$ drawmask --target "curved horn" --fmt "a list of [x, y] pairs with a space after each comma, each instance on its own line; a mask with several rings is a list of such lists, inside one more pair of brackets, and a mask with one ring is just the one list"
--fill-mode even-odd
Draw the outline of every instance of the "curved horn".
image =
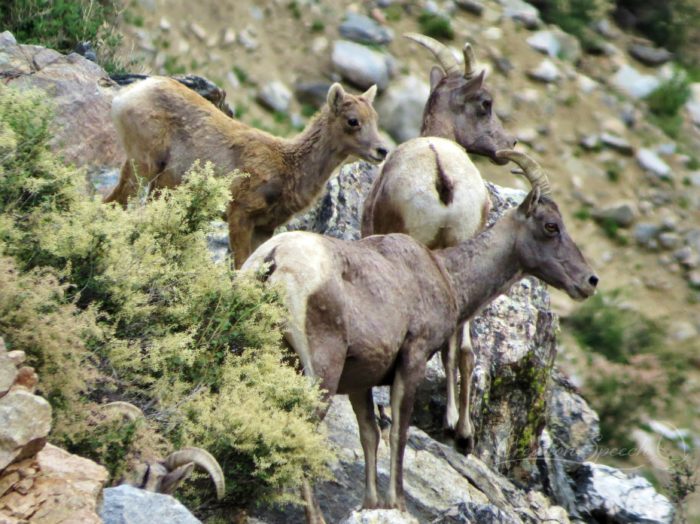
[[101, 409], [108, 412], [117, 412], [130, 421], [134, 421], [140, 418], [145, 418], [144, 414], [140, 408], [128, 402], [120, 401], [114, 401], [101, 406]]
[[447, 75], [459, 73], [459, 66], [454, 56], [448, 47], [433, 38], [417, 33], [404, 33], [404, 37], [414, 41], [429, 50], [435, 57]]
[[172, 453], [164, 460], [165, 467], [171, 471], [178, 467], [191, 462], [205, 470], [210, 476], [215, 485], [217, 494], [217, 499], [223, 498], [225, 491], [225, 481], [224, 474], [217, 460], [208, 452], [202, 448], [188, 447]]
[[466, 42], [463, 48], [464, 64], [464, 75], [465, 79], [470, 79], [476, 75], [476, 70], [477, 62], [474, 51], [470, 43]]
[[551, 196], [551, 190], [547, 176], [541, 166], [533, 159], [524, 153], [513, 150], [500, 150], [495, 153], [498, 158], [504, 158], [514, 162], [522, 168], [525, 176], [528, 180], [533, 188], [538, 187], [542, 196]]

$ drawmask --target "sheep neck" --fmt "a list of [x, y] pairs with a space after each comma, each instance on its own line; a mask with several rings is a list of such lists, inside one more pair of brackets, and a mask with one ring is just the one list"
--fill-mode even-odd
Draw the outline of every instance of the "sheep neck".
[[286, 154], [290, 165], [294, 167], [293, 171], [297, 174], [295, 182], [295, 190], [306, 203], [310, 202], [321, 190], [333, 171], [349, 154], [340, 147], [341, 141], [334, 137], [331, 131], [332, 117], [328, 108], [324, 107], [299, 135], [287, 141]]
[[522, 276], [522, 269], [515, 248], [515, 234], [516, 221], [512, 212], [502, 218], [493, 226], [476, 237], [452, 247], [436, 252], [436, 256], [440, 258], [454, 286], [460, 321], [467, 320], [505, 291]]

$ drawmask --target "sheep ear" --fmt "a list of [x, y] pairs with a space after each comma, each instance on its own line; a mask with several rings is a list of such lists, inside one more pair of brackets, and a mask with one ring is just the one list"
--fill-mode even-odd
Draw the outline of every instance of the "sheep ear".
[[475, 95], [482, 87], [484, 82], [486, 71], [487, 70], [483, 69], [479, 74], [468, 80], [466, 84], [460, 88], [460, 94], [466, 99], [468, 99]]
[[166, 494], [172, 494], [182, 482], [190, 476], [194, 468], [194, 463], [190, 462], [178, 467], [164, 476], [161, 481], [160, 492]]
[[377, 88], [376, 84], [371, 86], [368, 90], [361, 95], [365, 100], [371, 104], [372, 104], [375, 98], [377, 92]]
[[534, 187], [530, 192], [523, 201], [518, 208], [519, 213], [523, 214], [525, 217], [529, 217], [533, 214], [539, 203], [541, 195], [540, 187]]
[[327, 97], [327, 102], [329, 106], [336, 114], [339, 113], [342, 108], [342, 105], [346, 96], [343, 87], [338, 83], [334, 83], [329, 89]]
[[442, 68], [438, 66], [433, 66], [430, 72], [430, 91], [432, 92], [435, 88], [446, 76]]

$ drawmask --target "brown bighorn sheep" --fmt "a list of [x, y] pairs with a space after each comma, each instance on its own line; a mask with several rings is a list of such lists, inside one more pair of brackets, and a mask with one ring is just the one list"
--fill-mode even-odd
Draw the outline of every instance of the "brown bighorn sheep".
[[[406, 233], [433, 249], [452, 246], [471, 237], [481, 230], [490, 207], [490, 200], [481, 176], [458, 143], [469, 152], [487, 155], [499, 163], [505, 162], [494, 155], [497, 149], [512, 148], [516, 141], [504, 131], [500, 121], [492, 110], [493, 100], [484, 83], [485, 70], [477, 71], [477, 63], [470, 43], [464, 45], [464, 72], [460, 69], [450, 50], [439, 42], [423, 35], [410, 33], [403, 35], [430, 50], [443, 68], [434, 67], [431, 72], [431, 93], [423, 115], [422, 137], [442, 137], [437, 139], [419, 138], [408, 141], [392, 152], [373, 185], [364, 204], [362, 223], [362, 237], [373, 234]], [[469, 417], [469, 385], [474, 362], [468, 324], [459, 326], [443, 355], [447, 386], [446, 429], [455, 430], [458, 444], [468, 450], [472, 447], [472, 429]], [[458, 348], [461, 383], [459, 409], [456, 401]]]
[[383, 161], [389, 149], [378, 135], [376, 113], [372, 106], [376, 91], [375, 85], [359, 97], [346, 93], [340, 84], [333, 84], [329, 90], [326, 104], [299, 135], [290, 139], [279, 138], [228, 117], [208, 101], [173, 79], [152, 77], [125, 88], [113, 99], [112, 116], [128, 159], [123, 166], [118, 184], [103, 201], [126, 205], [128, 198], [136, 193], [138, 186], [137, 175], [143, 177], [152, 191], [180, 184], [185, 173], [197, 159], [213, 162], [220, 173], [229, 173], [237, 169], [248, 175], [235, 178], [231, 187], [232, 199], [228, 208], [229, 241], [236, 267], [240, 266], [254, 248], [272, 235], [274, 229], [311, 204], [320, 192], [331, 173], [348, 155], [353, 154], [374, 162]]
[[[162, 460], [151, 461], [138, 464], [120, 480], [120, 484], [126, 484], [149, 491], [165, 494], [173, 494], [179, 485], [191, 475], [196, 464], [209, 474], [216, 488], [217, 499], [222, 499], [225, 494], [225, 477], [219, 464], [213, 456], [202, 448], [187, 447], [172, 453]], [[133, 404], [121, 401], [116, 401], [101, 406], [103, 413], [116, 413], [133, 422], [144, 417], [143, 412]]]
[[[498, 156], [519, 163], [533, 183], [533, 189], [519, 207], [508, 212], [493, 226], [474, 238], [449, 248], [433, 251], [405, 234], [375, 235], [356, 241], [344, 241], [307, 232], [291, 232], [277, 235], [259, 247], [243, 266], [243, 270], [253, 271], [282, 289], [290, 314], [286, 337], [299, 356], [306, 374], [317, 378], [328, 395], [347, 392], [357, 417], [365, 460], [366, 483], [363, 508], [378, 507], [376, 457], [379, 435], [371, 389], [375, 385], [390, 385], [393, 423], [390, 432], [390, 478], [386, 506], [405, 509], [402, 474], [403, 457], [416, 389], [423, 377], [428, 360], [449, 341], [458, 323], [468, 319], [525, 274], [533, 275], [566, 292], [574, 299], [583, 299], [593, 294], [598, 280], [565, 229], [558, 207], [547, 195], [546, 179], [538, 165], [522, 153], [503, 151]], [[316, 515], [309, 520], [323, 522], [322, 516]], [[309, 502], [306, 508], [312, 511], [315, 506]]]

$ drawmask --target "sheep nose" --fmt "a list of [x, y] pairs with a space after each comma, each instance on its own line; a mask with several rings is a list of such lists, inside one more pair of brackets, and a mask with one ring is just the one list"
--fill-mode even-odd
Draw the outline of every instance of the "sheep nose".
[[598, 283], [599, 280], [597, 276], [593, 275], [589, 277], [588, 281], [591, 286], [596, 287]]
[[376, 150], [376, 152], [377, 156], [381, 158], [382, 160], [387, 157], [388, 151], [386, 148], [382, 147], [378, 147]]

